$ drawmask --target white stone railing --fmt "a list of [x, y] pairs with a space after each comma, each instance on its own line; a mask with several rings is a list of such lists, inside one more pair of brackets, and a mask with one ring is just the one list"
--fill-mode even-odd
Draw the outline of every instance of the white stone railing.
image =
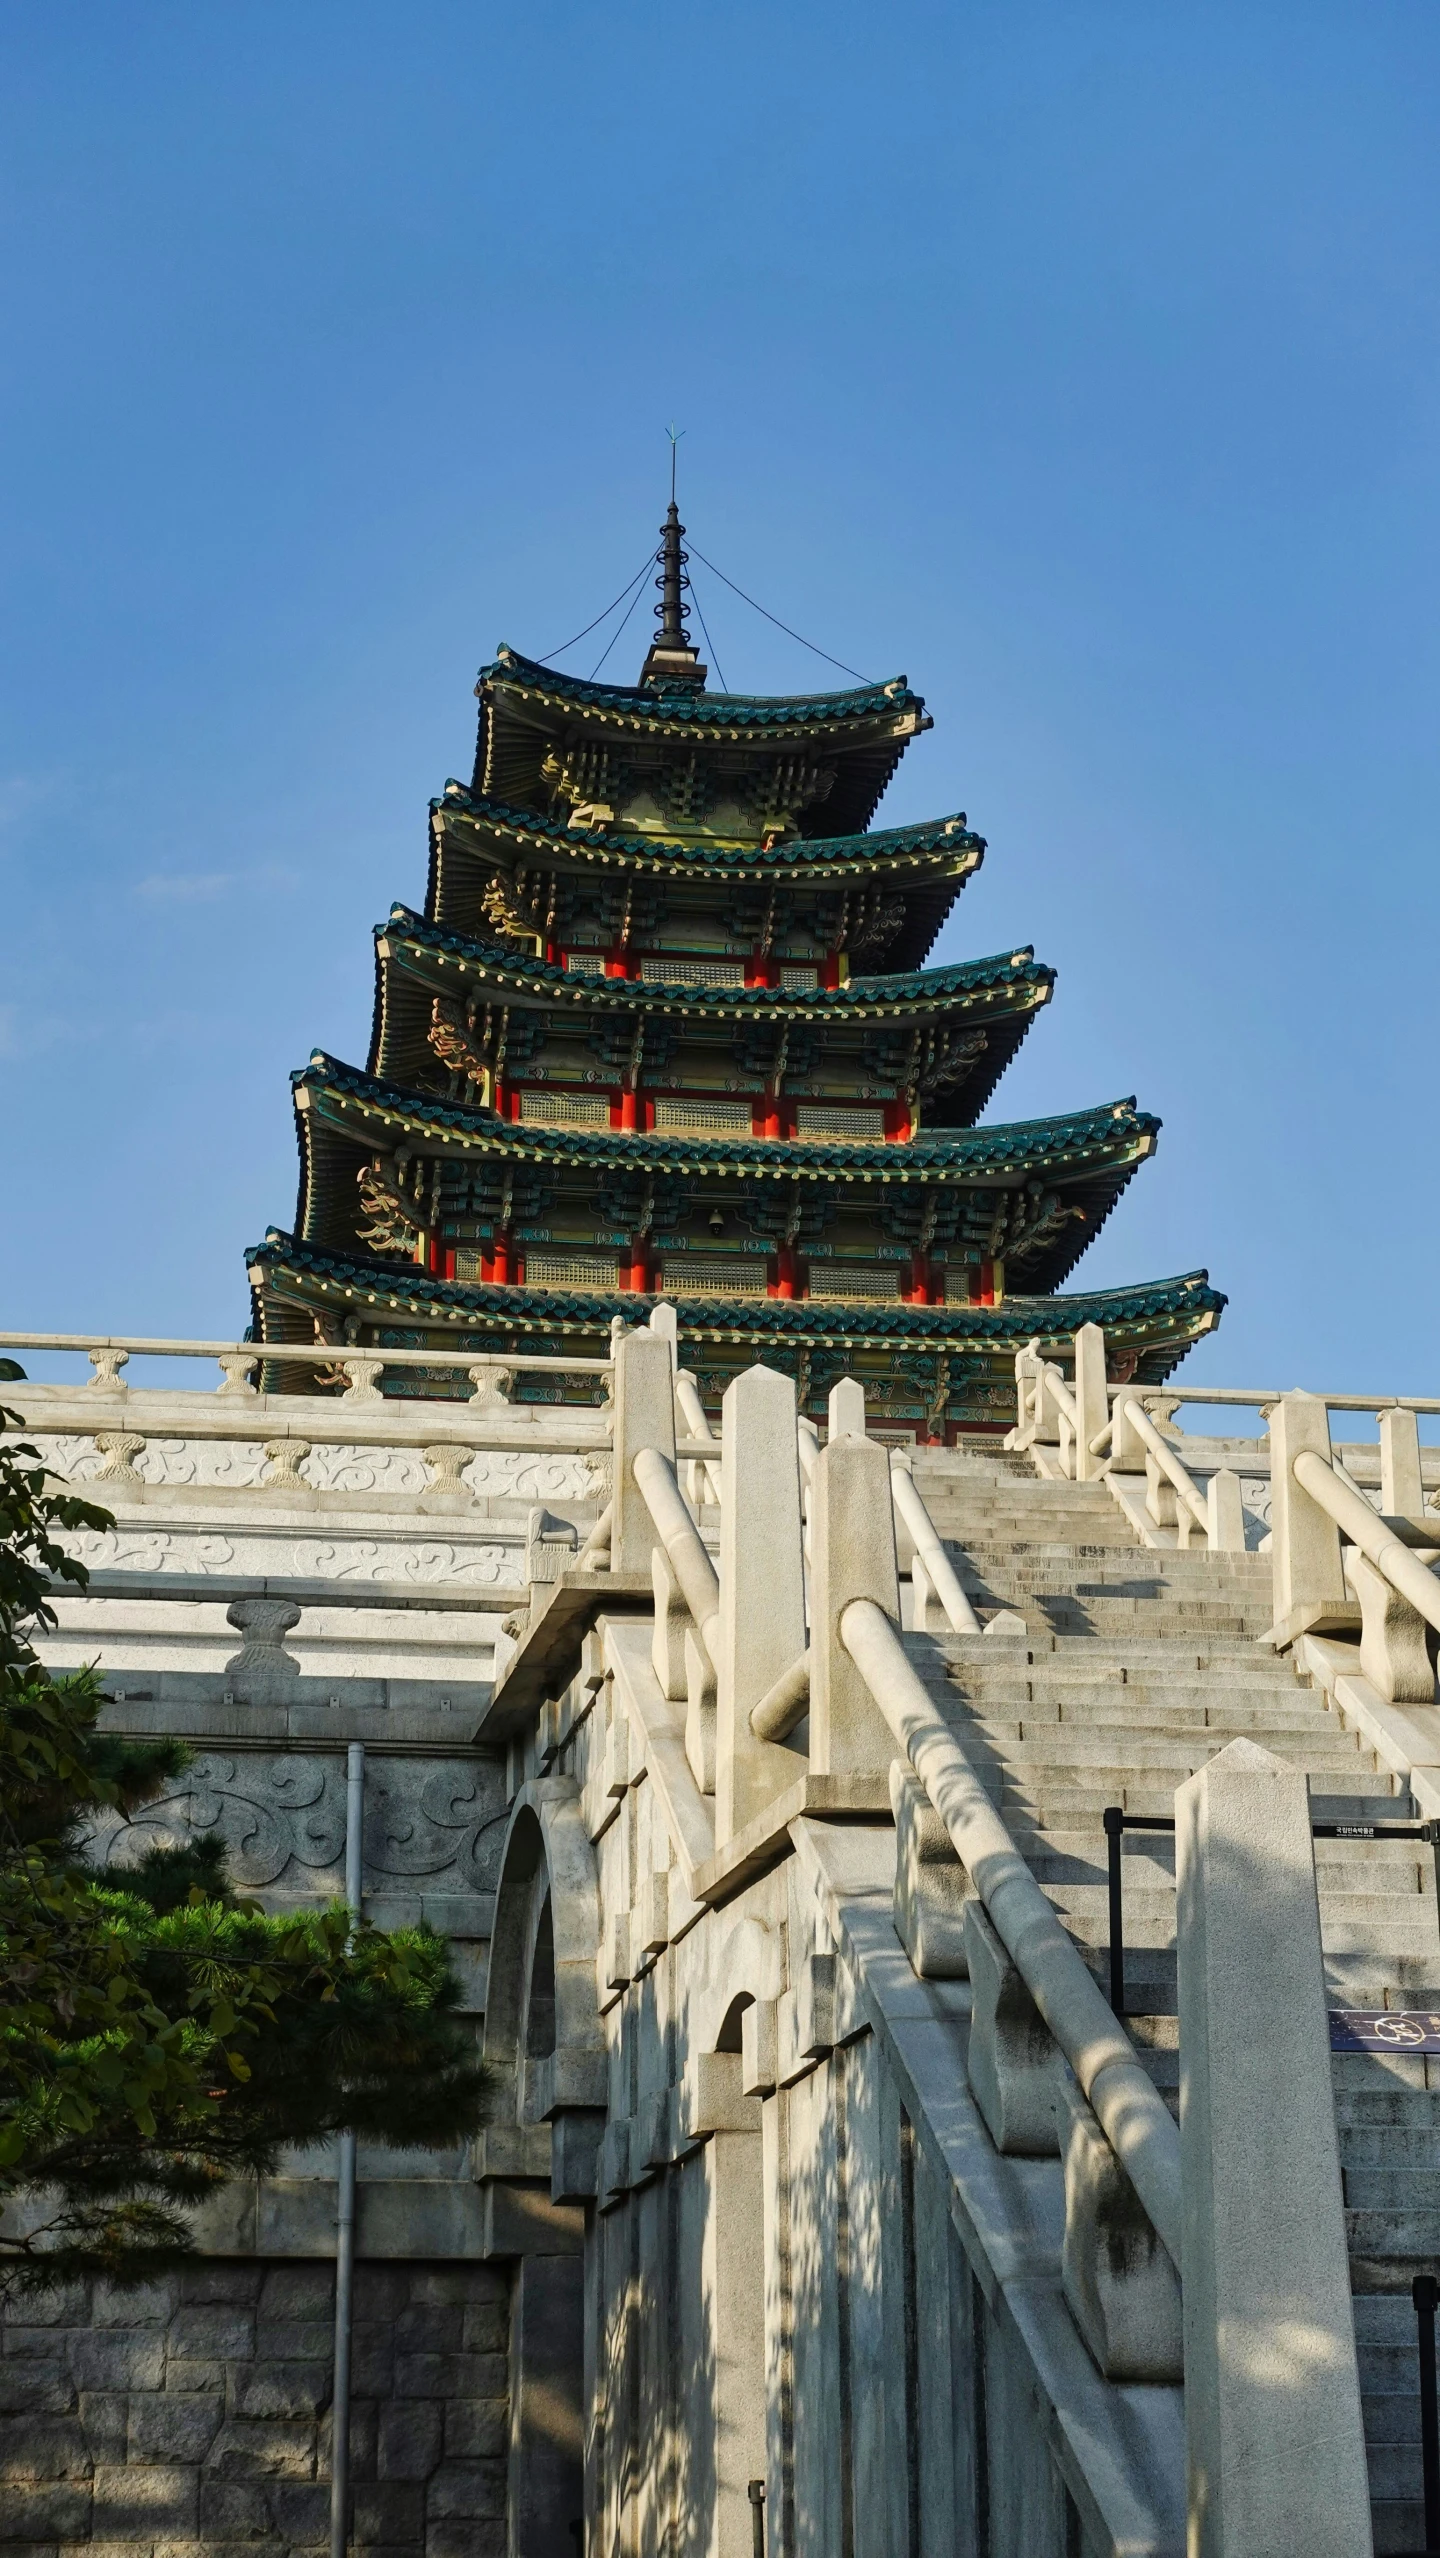
[[474, 1390], [469, 1400], [488, 1409], [508, 1402], [508, 1389], [516, 1374], [535, 1372], [609, 1376], [613, 1363], [608, 1359], [397, 1348], [380, 1350], [343, 1344], [264, 1344], [151, 1337], [0, 1331], [0, 1353], [14, 1350], [77, 1353], [88, 1357], [93, 1372], [82, 1392], [124, 1395], [131, 1389], [119, 1373], [134, 1356], [215, 1361], [223, 1373], [217, 1393], [263, 1404], [276, 1399], [259, 1392], [251, 1381], [256, 1371], [266, 1366], [306, 1367], [345, 1376], [344, 1402], [380, 1403], [399, 1399], [383, 1395], [378, 1380], [382, 1372], [420, 1370], [431, 1376], [446, 1369], [469, 1376]]
[[[651, 1663], [663, 1698], [685, 1702], [684, 1753], [698, 1794], [711, 1802], [716, 1856], [756, 1834], [802, 1776], [825, 1784], [826, 1800], [875, 1813], [887, 1790], [901, 1829], [896, 1888], [896, 1933], [912, 1947], [916, 1823], [941, 1824], [955, 1923], [942, 1970], [971, 1979], [970, 2088], [1000, 2149], [1067, 2157], [1067, 2296], [1101, 2368], [1117, 2379], [1178, 2377], [1179, 2137], [1167, 2108], [908, 1658], [901, 1630], [896, 1517], [907, 1531], [921, 1577], [962, 1639], [987, 1641], [912, 1480], [865, 1431], [864, 1396], [852, 1380], [835, 1389], [824, 1446], [797, 1420], [793, 1382], [761, 1366], [740, 1375], [727, 1390], [719, 1439], [720, 1549], [718, 1570], [680, 1485], [680, 1463], [711, 1468], [713, 1437], [679, 1439], [672, 1350], [662, 1328], [646, 1327], [618, 1340], [608, 1568], [630, 1587], [647, 1575], [654, 1599]], [[1121, 2280], [1104, 2268], [1117, 2216], [1138, 2229]], [[1005, 1614], [1000, 1637], [1024, 1635], [1021, 1620]], [[935, 1882], [934, 1842], [926, 1850], [927, 1885]], [[1108, 2303], [1098, 2328], [1094, 2300]]]
[[[1419, 1444], [1418, 1413], [1440, 1410], [1436, 1399], [1399, 1399], [1378, 1409], [1378, 1482], [1358, 1482], [1353, 1450], [1342, 1456], [1331, 1444], [1329, 1398], [1293, 1393], [1278, 1397], [1269, 1414], [1275, 1516], [1273, 1533], [1274, 1619], [1271, 1639], [1281, 1646], [1312, 1636], [1360, 1637], [1359, 1676], [1384, 1705], [1433, 1706], [1436, 1698], [1433, 1636], [1440, 1634], [1440, 1585], [1432, 1568], [1440, 1556], [1440, 1518], [1428, 1509], [1424, 1454]], [[1440, 1755], [1424, 1726], [1411, 1716], [1403, 1738], [1427, 1766]]]
[[[610, 1425], [606, 1410], [510, 1399], [518, 1378], [569, 1376], [609, 1389], [612, 1361], [444, 1351], [385, 1350], [9, 1331], [0, 1337], [5, 1352], [83, 1353], [92, 1371], [86, 1381], [0, 1383], [0, 1397], [58, 1480], [89, 1494], [113, 1514], [114, 1527], [70, 1540], [91, 1573], [90, 1601], [244, 1599], [279, 1594], [299, 1604], [478, 1608], [510, 1604], [518, 1577], [525, 1504], [560, 1501], [588, 1518], [608, 1490]], [[189, 1362], [197, 1382], [132, 1385], [123, 1369], [160, 1360]], [[404, 1384], [454, 1375], [474, 1389], [466, 1397], [382, 1392], [393, 1371]], [[270, 1365], [300, 1382], [302, 1391], [262, 1392]], [[311, 1390], [316, 1368], [345, 1391]]]
[[1080, 1482], [1103, 1482], [1147, 1543], [1198, 1544], [1213, 1552], [1246, 1550], [1246, 1507], [1239, 1473], [1222, 1459], [1232, 1450], [1207, 1448], [1203, 1453], [1214, 1458], [1202, 1482], [1187, 1462], [1171, 1417], [1179, 1401], [1251, 1400], [1240, 1396], [1218, 1396], [1201, 1389], [1183, 1397], [1170, 1389], [1143, 1388], [1107, 1381], [1105, 1334], [1092, 1324], [1074, 1335], [1072, 1378], [1030, 1345], [1016, 1357], [1017, 1421], [1005, 1445], [1029, 1453], [1041, 1475]]
[[[1271, 1524], [1259, 1547], [1271, 1555], [1274, 1590], [1273, 1642], [1282, 1649], [1306, 1636], [1360, 1635], [1362, 1678], [1383, 1704], [1434, 1704], [1438, 1690], [1432, 1658], [1440, 1632], [1440, 1514], [1427, 1505], [1440, 1488], [1440, 1449], [1421, 1449], [1418, 1418], [1440, 1415], [1440, 1397], [1286, 1393], [1280, 1389], [1146, 1388], [1106, 1382], [1104, 1335], [1093, 1325], [1075, 1335], [1071, 1379], [1031, 1345], [1017, 1356], [1017, 1422], [1005, 1444], [1029, 1452], [1042, 1475], [1074, 1481], [1103, 1481], [1147, 1542], [1195, 1543], [1214, 1554], [1245, 1550], [1247, 1521], [1262, 1504]], [[1172, 1419], [1178, 1403], [1258, 1411], [1268, 1427], [1263, 1441], [1187, 1441]], [[1376, 1415], [1377, 1440], [1340, 1447], [1332, 1444], [1331, 1415]]]

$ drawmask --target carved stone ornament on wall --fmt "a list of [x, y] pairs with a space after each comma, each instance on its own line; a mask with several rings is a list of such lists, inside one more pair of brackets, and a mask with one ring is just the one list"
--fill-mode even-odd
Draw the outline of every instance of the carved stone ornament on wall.
[[[344, 1759], [330, 1756], [207, 1753], [196, 1757], [165, 1793], [130, 1821], [108, 1814], [92, 1834], [90, 1854], [102, 1865], [119, 1874], [156, 1845], [180, 1845], [192, 1836], [218, 1833], [226, 1842], [232, 1879], [241, 1890], [263, 1890], [282, 1883], [291, 1891], [339, 1892], [343, 1887], [346, 1782]], [[506, 1815], [497, 1771], [473, 1761], [372, 1759], [366, 1774], [364, 1865], [367, 1889], [428, 1882], [450, 1892], [492, 1892]]]
[[204, 1438], [147, 1438], [125, 1431], [128, 1448], [118, 1450], [107, 1444], [119, 1435], [109, 1430], [96, 1439], [61, 1431], [35, 1440], [44, 1462], [68, 1484], [96, 1483], [187, 1484], [217, 1491], [371, 1491], [375, 1494], [415, 1494], [419, 1491], [469, 1491], [478, 1499], [510, 1499], [514, 1502], [585, 1502], [610, 1488], [605, 1458], [542, 1448], [450, 1448], [440, 1482], [432, 1455], [418, 1448], [354, 1448], [293, 1440], [208, 1440]]
[[462, 1486], [478, 1499], [585, 1500], [608, 1485], [608, 1470], [602, 1456], [521, 1448], [468, 1452], [460, 1445], [450, 1452], [457, 1470], [437, 1486], [436, 1469], [421, 1450], [367, 1445], [284, 1443], [128, 1436], [134, 1442], [127, 1458], [88, 1436], [56, 1434], [35, 1439], [46, 1464], [61, 1478], [75, 1484], [134, 1479], [149, 1485], [285, 1490], [409, 1495]]
[[400, 1582], [426, 1586], [453, 1583], [469, 1587], [514, 1586], [520, 1576], [519, 1545], [427, 1539], [345, 1539], [205, 1534], [184, 1529], [149, 1530], [124, 1527], [102, 1533], [83, 1531], [64, 1539], [67, 1549], [93, 1570], [270, 1575], [316, 1580]]

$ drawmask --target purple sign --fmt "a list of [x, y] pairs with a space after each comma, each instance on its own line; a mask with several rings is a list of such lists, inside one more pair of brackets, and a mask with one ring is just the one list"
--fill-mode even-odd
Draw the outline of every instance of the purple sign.
[[1329, 2011], [1330, 2047], [1333, 2052], [1379, 2052], [1440, 2053], [1440, 2012], [1391, 2010], [1387, 2011]]

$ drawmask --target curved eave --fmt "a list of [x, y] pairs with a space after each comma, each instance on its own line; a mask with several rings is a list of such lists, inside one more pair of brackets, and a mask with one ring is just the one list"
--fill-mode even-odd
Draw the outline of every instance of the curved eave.
[[476, 1168], [529, 1166], [582, 1193], [604, 1174], [664, 1172], [689, 1182], [823, 1184], [868, 1198], [913, 1187], [995, 1193], [1037, 1178], [1072, 1212], [1022, 1260], [1026, 1284], [1042, 1292], [1061, 1286], [1105, 1224], [1139, 1165], [1153, 1149], [1158, 1123], [1125, 1105], [1071, 1120], [948, 1132], [891, 1145], [829, 1145], [769, 1140], [533, 1129], [385, 1086], [345, 1069], [343, 1085], [314, 1073], [294, 1078], [300, 1177], [295, 1229], [314, 1248], [364, 1254], [357, 1175], [367, 1160], [399, 1149]]
[[822, 834], [868, 824], [911, 738], [932, 723], [902, 679], [844, 694], [770, 697], [711, 694], [702, 687], [625, 687], [601, 685], [559, 675], [505, 650], [477, 683], [480, 709], [474, 788], [529, 800], [542, 792], [546, 753], [559, 741], [613, 744], [643, 754], [674, 749], [712, 754], [798, 751], [824, 758], [834, 774], [826, 798], [813, 802], [802, 823]]
[[[999, 1308], [930, 1308], [749, 1300], [672, 1296], [685, 1339], [732, 1345], [788, 1342], [857, 1350], [928, 1346], [1005, 1357], [1037, 1336], [1045, 1352], [1059, 1354], [1082, 1324], [1098, 1323], [1114, 1351], [1138, 1353], [1137, 1382], [1162, 1383], [1196, 1339], [1216, 1326], [1227, 1301], [1201, 1271], [1136, 1286], [1064, 1296], [1015, 1296]], [[254, 1290], [257, 1339], [276, 1341], [313, 1338], [311, 1311], [332, 1310], [382, 1322], [390, 1312], [448, 1329], [482, 1328], [516, 1338], [570, 1335], [577, 1345], [607, 1336], [612, 1318], [635, 1321], [635, 1296], [441, 1282], [410, 1267], [372, 1262], [313, 1247], [274, 1230], [246, 1255]]]
[[462, 854], [496, 868], [511, 860], [553, 868], [645, 870], [659, 876], [711, 886], [738, 878], [814, 883], [849, 881], [855, 870], [902, 879], [964, 880], [983, 860], [986, 841], [955, 816], [906, 827], [823, 837], [795, 837], [768, 846], [700, 845], [669, 837], [622, 833], [605, 828], [573, 829], [536, 813], [468, 793], [452, 782], [431, 804], [436, 831], [448, 836]]
[[[1049, 999], [1055, 972], [1027, 950], [945, 968], [856, 976], [837, 988], [776, 989], [714, 986], [673, 979], [622, 980], [575, 973], [520, 952], [451, 933], [403, 912], [375, 930], [377, 965], [384, 975], [408, 981], [422, 997], [483, 990], [496, 1002], [538, 1005], [562, 1020], [597, 1014], [639, 1012], [732, 1026], [758, 1021], [825, 1022], [925, 1021], [974, 1014], [981, 1019], [1015, 1009], [1032, 1010]], [[373, 1051], [370, 1072], [393, 1077], [398, 1067]]]
[[783, 1179], [851, 1177], [874, 1181], [1020, 1178], [1142, 1160], [1153, 1151], [1161, 1122], [1128, 1099], [1063, 1117], [953, 1131], [924, 1131], [902, 1143], [831, 1143], [762, 1138], [704, 1137], [691, 1131], [639, 1134], [526, 1126], [501, 1120], [493, 1113], [410, 1092], [320, 1055], [291, 1077], [298, 1108], [327, 1115], [368, 1145], [421, 1144], [430, 1152], [507, 1155], [531, 1161], [608, 1169], [625, 1166], [656, 1171], [714, 1171]]
[[[475, 936], [486, 923], [485, 889], [501, 865], [482, 859], [476, 847], [458, 842], [450, 829], [432, 829], [426, 912], [440, 927]], [[979, 859], [958, 878], [924, 873], [901, 887], [900, 910], [882, 952], [893, 967], [909, 970], [921, 967]], [[737, 877], [685, 875], [677, 885], [695, 892], [697, 903], [707, 908], [745, 883]], [[853, 869], [827, 881], [798, 881], [799, 888], [834, 897], [871, 883]], [[600, 874], [586, 873], [591, 882]]]
[[480, 670], [475, 690], [483, 703], [506, 694], [536, 708], [571, 714], [582, 712], [640, 727], [648, 733], [688, 734], [697, 728], [748, 735], [852, 728], [858, 722], [888, 721], [908, 734], [925, 716], [923, 699], [911, 692], [904, 676], [841, 691], [784, 696], [750, 696], [677, 686], [666, 688], [612, 685], [574, 677], [529, 659], [502, 642], [495, 659]]
[[934, 971], [853, 979], [839, 989], [767, 990], [580, 977], [519, 954], [473, 943], [409, 917], [376, 930], [376, 988], [368, 1073], [411, 1089], [437, 1081], [437, 1061], [428, 1044], [432, 1002], [464, 995], [542, 1010], [560, 1034], [580, 1035], [597, 1017], [620, 1014], [677, 1017], [704, 1038], [761, 1022], [800, 1022], [839, 1032], [876, 1023], [963, 1023], [986, 1031], [984, 1051], [927, 1113], [935, 1126], [969, 1126], [985, 1107], [1052, 989], [1054, 974], [1028, 951]]

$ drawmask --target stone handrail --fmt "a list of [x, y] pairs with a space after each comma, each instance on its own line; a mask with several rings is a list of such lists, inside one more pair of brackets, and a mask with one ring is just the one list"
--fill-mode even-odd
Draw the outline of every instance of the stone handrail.
[[1180, 2267], [1182, 2218], [1179, 2132], [1043, 1890], [1033, 1877], [973, 1769], [912, 1668], [894, 1624], [876, 1601], [857, 1597], [841, 1612], [839, 1638], [950, 1835], [952, 1844], [1047, 2026], [1071, 2068], [1176, 2268]]
[[909, 1532], [917, 1557], [953, 1631], [964, 1634], [977, 1634], [982, 1631], [979, 1619], [954, 1570], [922, 1498], [903, 1465], [891, 1461], [891, 1485], [895, 1511]]
[[[1433, 1629], [1440, 1633], [1440, 1583], [1418, 1554], [1398, 1536], [1388, 1521], [1319, 1452], [1302, 1448], [1291, 1461], [1293, 1477], [1351, 1542]], [[1440, 1519], [1436, 1520], [1436, 1537], [1440, 1542]]]
[[749, 1719], [751, 1729], [757, 1739], [774, 1743], [784, 1742], [803, 1719], [809, 1708], [812, 1672], [812, 1655], [808, 1646], [776, 1681], [752, 1710]]
[[151, 1337], [0, 1331], [0, 1351], [24, 1349], [83, 1353], [98, 1372], [91, 1382], [125, 1390], [116, 1372], [134, 1355], [215, 1360], [227, 1369], [227, 1384], [217, 1391], [245, 1391], [228, 1382], [230, 1370], [286, 1362], [347, 1366], [351, 1361], [374, 1368], [447, 1367], [467, 1371], [497, 1369], [607, 1375], [614, 1365], [611, 1359], [545, 1356], [520, 1352], [491, 1353], [407, 1348], [379, 1349], [347, 1344], [280, 1344]]
[[692, 1496], [699, 1500], [702, 1482], [711, 1502], [718, 1507], [721, 1497], [720, 1475], [718, 1470], [721, 1446], [705, 1412], [695, 1377], [688, 1370], [676, 1370], [675, 1397], [677, 1427], [692, 1442], [714, 1447], [714, 1462], [698, 1457], [691, 1457], [691, 1477], [689, 1486]]
[[1208, 1534], [1210, 1526], [1210, 1507], [1178, 1455], [1162, 1436], [1149, 1414], [1135, 1397], [1127, 1395], [1116, 1400], [1116, 1422], [1111, 1427], [1112, 1445], [1122, 1417], [1167, 1479], [1202, 1531]]
[[596, 1520], [577, 1556], [577, 1567], [581, 1569], [600, 1569], [609, 1567], [614, 1510], [612, 1501], [607, 1503]]
[[713, 1664], [718, 1650], [719, 1584], [714, 1566], [697, 1529], [669, 1459], [656, 1447], [641, 1447], [633, 1457], [633, 1478], [645, 1501], [703, 1645]]

